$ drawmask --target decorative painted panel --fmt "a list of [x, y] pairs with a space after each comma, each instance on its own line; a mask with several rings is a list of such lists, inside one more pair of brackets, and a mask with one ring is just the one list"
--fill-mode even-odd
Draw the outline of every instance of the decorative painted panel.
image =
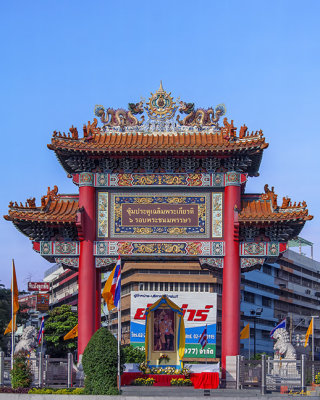
[[72, 268], [79, 268], [79, 258], [77, 257], [55, 257], [55, 262], [58, 264], [63, 264], [68, 266]]
[[79, 242], [70, 242], [48, 241], [41, 241], [40, 244], [40, 254], [44, 256], [78, 256], [80, 253], [80, 246]]
[[224, 242], [208, 242], [194, 241], [172, 242], [153, 242], [131, 241], [103, 241], [99, 242], [95, 242], [95, 256], [117, 256], [118, 254], [123, 255], [140, 255], [153, 256], [158, 255], [177, 256], [175, 255], [184, 256], [209, 256], [213, 257], [224, 256]]
[[221, 193], [213, 193], [212, 196], [212, 237], [215, 238], [221, 238], [223, 235], [223, 194]]
[[264, 264], [265, 260], [265, 258], [256, 258], [258, 257], [251, 258], [244, 257], [240, 259], [241, 261], [241, 272], [248, 272], [255, 269], [260, 269], [263, 264]]
[[211, 186], [212, 178], [210, 174], [184, 173], [179, 174], [171, 173], [154, 174], [150, 173], [131, 173], [117, 174], [97, 173], [95, 176], [95, 187], [121, 187], [144, 186], [176, 186], [199, 187], [207, 187]]
[[97, 222], [97, 237], [100, 238], [104, 238], [108, 237], [108, 193], [106, 192], [100, 192], [98, 193]]
[[116, 257], [112, 258], [106, 257], [100, 258], [102, 257], [95, 257], [95, 264], [96, 268], [100, 268], [104, 267], [111, 266], [115, 265], [117, 261], [117, 259]]
[[110, 236], [114, 238], [144, 236], [145, 238], [168, 237], [191, 238], [195, 237], [200, 238], [209, 238], [210, 232], [209, 222], [210, 220], [210, 198], [208, 193], [198, 193], [195, 195], [181, 195], [181, 193], [153, 193], [143, 194], [122, 193], [118, 194], [111, 194], [111, 206], [110, 210], [111, 218], [111, 228]]
[[85, 172], [81, 172], [79, 175], [79, 186], [94, 186], [94, 175], [93, 173]]
[[275, 257], [279, 256], [279, 251], [280, 243], [278, 242], [244, 242], [240, 243], [240, 254], [241, 256], [250, 257], [262, 257], [264, 256]]
[[241, 182], [241, 174], [237, 172], [227, 172], [225, 175], [225, 186], [240, 186]]
[[200, 263], [204, 268], [211, 269], [222, 269], [224, 264], [224, 259], [222, 258], [200, 258]]
[[246, 174], [239, 174], [235, 172], [229, 173], [110, 173], [94, 173], [94, 186], [99, 188], [116, 187], [180, 187], [218, 187], [222, 188], [227, 185], [236, 185], [246, 181]]

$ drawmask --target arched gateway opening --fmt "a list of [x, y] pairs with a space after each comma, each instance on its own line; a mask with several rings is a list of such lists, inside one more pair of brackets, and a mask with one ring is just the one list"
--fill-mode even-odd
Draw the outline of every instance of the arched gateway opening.
[[[74, 195], [59, 194], [56, 186], [41, 198], [41, 205], [37, 206], [34, 199], [28, 199], [25, 205], [11, 202], [6, 218], [33, 241], [33, 248], [51, 262], [57, 262], [79, 271], [79, 292], [78, 299], [79, 329], [78, 354], [82, 354], [93, 333], [101, 326], [101, 270], [112, 269], [119, 254], [124, 262], [124, 272], [139, 281], [139, 275], [148, 269], [154, 273], [168, 271], [168, 280], [164, 278], [162, 288], [156, 278], [140, 280], [149, 284], [141, 289], [153, 292], [181, 292], [181, 282], [193, 296], [194, 304], [188, 303], [189, 310], [196, 310], [196, 303], [204, 292], [213, 299], [221, 291], [216, 289], [222, 284], [221, 317], [221, 352], [219, 337], [218, 345], [223, 367], [226, 367], [226, 356], [239, 355], [240, 307], [240, 272], [261, 267], [265, 260], [277, 258], [286, 248], [287, 241], [298, 235], [306, 221], [310, 219], [305, 202], [292, 204], [289, 198], [283, 198], [282, 205], [278, 205], [274, 189], [265, 185], [263, 194], [249, 194], [245, 192], [247, 179], [258, 175], [263, 152], [268, 146], [261, 130], [250, 134], [245, 124], [238, 130], [225, 116], [221, 128], [219, 122], [226, 112], [224, 105], [206, 109], [195, 107], [194, 103], [176, 102], [161, 86], [146, 102], [130, 103], [127, 110], [96, 106], [95, 115], [101, 120], [100, 128], [96, 118], [83, 127], [83, 137], [72, 125], [69, 134], [54, 132], [49, 148], [54, 151], [60, 163], [79, 188], [79, 193]], [[188, 279], [183, 278], [171, 271], [190, 271]], [[122, 323], [126, 322], [130, 316], [124, 315]], [[130, 287], [128, 291], [136, 289], [141, 291], [139, 287]], [[203, 318], [204, 312], [197, 317]]]

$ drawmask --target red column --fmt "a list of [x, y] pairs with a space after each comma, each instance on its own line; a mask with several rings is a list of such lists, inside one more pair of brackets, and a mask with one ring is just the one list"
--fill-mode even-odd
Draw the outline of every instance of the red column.
[[222, 309], [222, 368], [225, 369], [226, 363], [226, 356], [233, 356], [239, 354], [240, 346], [240, 267], [239, 240], [234, 235], [234, 213], [235, 205], [240, 211], [241, 201], [240, 174], [234, 172], [230, 172], [226, 174], [226, 181], [224, 205], [224, 229], [225, 251], [223, 274]]
[[95, 225], [95, 189], [93, 185], [93, 179], [94, 177], [92, 173], [81, 173], [79, 177], [79, 208], [83, 208], [82, 215], [82, 223], [83, 239], [80, 243], [79, 274], [78, 305], [78, 357], [82, 355], [87, 344], [95, 331], [96, 307], [96, 275], [94, 255]]
[[98, 330], [101, 326], [101, 274], [99, 269], [96, 269], [96, 286], [95, 305], [95, 330]]

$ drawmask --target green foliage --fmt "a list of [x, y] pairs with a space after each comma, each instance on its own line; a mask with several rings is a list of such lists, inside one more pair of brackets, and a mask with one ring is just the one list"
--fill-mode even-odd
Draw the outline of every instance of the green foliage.
[[31, 370], [28, 361], [28, 352], [24, 351], [19, 351], [14, 357], [14, 361], [12, 370], [10, 371], [12, 388], [16, 389], [17, 388], [27, 388], [31, 386], [32, 380]]
[[[8, 352], [8, 350], [10, 339], [11, 334], [4, 335], [4, 332], [11, 319], [11, 292], [10, 288], [5, 288], [4, 285], [0, 284], [0, 350], [5, 351], [3, 352]], [[26, 309], [23, 310], [19, 309], [17, 316], [17, 325], [24, 325], [29, 317]], [[19, 295], [27, 293], [20, 290]]]
[[[85, 394], [102, 395], [115, 395], [119, 394], [117, 387], [117, 341], [108, 329], [102, 327], [93, 335], [84, 351], [82, 362], [85, 375]], [[120, 348], [121, 374], [123, 370], [124, 357], [122, 349]]]
[[78, 322], [78, 318], [77, 313], [73, 312], [70, 305], [64, 305], [55, 308], [49, 312], [49, 317], [45, 323], [45, 337], [47, 348], [47, 353], [54, 357], [66, 357], [67, 352], [73, 352], [77, 347], [77, 338], [72, 339], [64, 341], [63, 338], [70, 330], [76, 326]]
[[79, 395], [84, 394], [84, 389], [82, 388], [59, 389], [46, 388], [33, 388], [28, 391], [28, 394], [54, 394], [73, 395]]
[[256, 356], [251, 356], [251, 360], [260, 360], [262, 359], [262, 355], [266, 355], [267, 358], [267, 354], [264, 352], [262, 353], [257, 353]]
[[2, 286], [4, 285], [0, 285], [0, 349], [3, 351], [7, 352], [8, 343], [10, 338], [10, 335], [4, 335], [4, 332], [7, 326], [11, 319], [11, 293], [10, 289], [7, 289]]
[[134, 347], [131, 345], [123, 347], [123, 351], [125, 360], [125, 363], [140, 363], [144, 362], [145, 358], [145, 352], [136, 347]]

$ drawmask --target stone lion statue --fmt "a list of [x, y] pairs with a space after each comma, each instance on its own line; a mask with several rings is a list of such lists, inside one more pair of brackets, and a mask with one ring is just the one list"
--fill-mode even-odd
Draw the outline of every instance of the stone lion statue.
[[29, 326], [24, 329], [20, 340], [16, 346], [15, 349], [15, 353], [16, 353], [23, 350], [26, 351], [30, 352], [31, 351], [35, 348], [37, 343], [36, 339], [37, 333], [36, 329], [32, 326]]
[[[278, 328], [273, 335], [273, 337], [276, 341], [274, 345], [274, 352], [275, 350], [274, 361], [278, 360], [280, 361], [273, 364], [273, 374], [279, 374], [284, 376], [288, 376], [297, 374], [296, 366], [296, 362], [290, 362], [296, 360], [296, 351], [292, 344], [290, 343], [289, 336], [288, 332], [283, 328]], [[286, 359], [289, 362], [285, 362]]]
[[277, 340], [274, 345], [275, 354], [279, 353], [282, 359], [296, 359], [296, 351], [292, 344], [290, 343], [289, 336], [288, 332], [283, 328], [278, 328], [273, 335], [273, 338]]

